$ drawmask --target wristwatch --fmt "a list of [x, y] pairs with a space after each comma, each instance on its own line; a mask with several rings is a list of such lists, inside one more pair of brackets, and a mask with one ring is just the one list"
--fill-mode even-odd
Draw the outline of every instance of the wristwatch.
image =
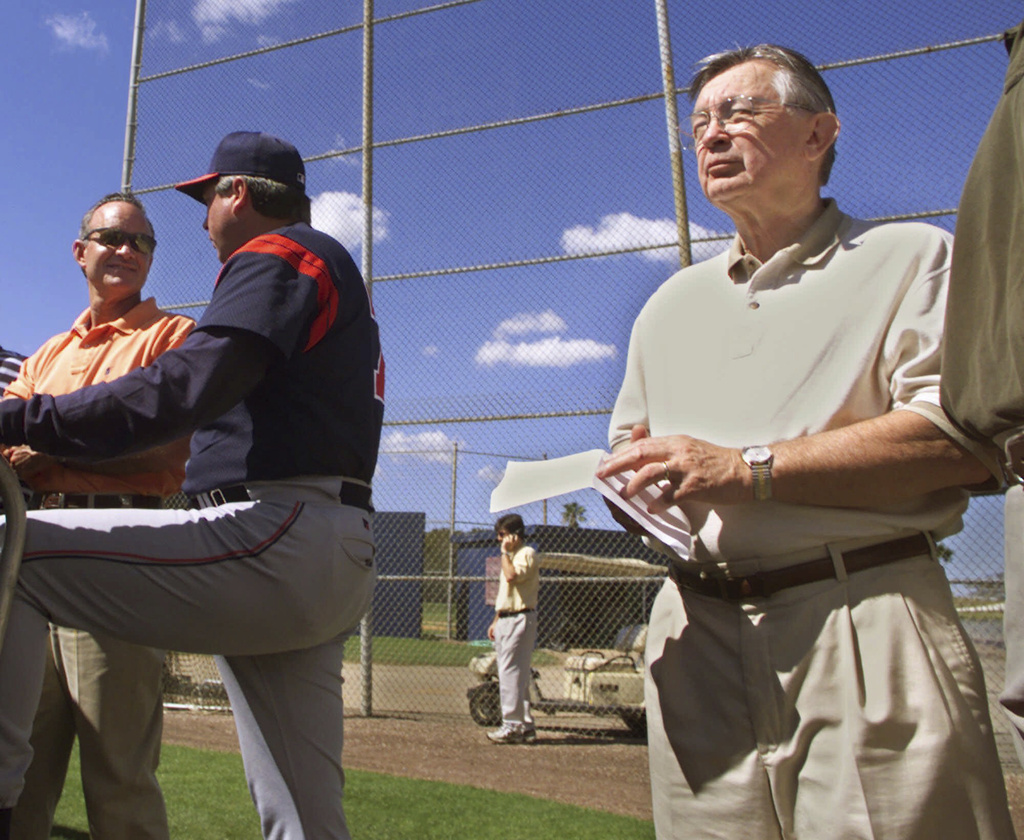
[[770, 449], [765, 445], [745, 446], [741, 451], [742, 460], [750, 467], [753, 479], [754, 499], [758, 501], [764, 501], [770, 499], [772, 494], [772, 467], [774, 456]]

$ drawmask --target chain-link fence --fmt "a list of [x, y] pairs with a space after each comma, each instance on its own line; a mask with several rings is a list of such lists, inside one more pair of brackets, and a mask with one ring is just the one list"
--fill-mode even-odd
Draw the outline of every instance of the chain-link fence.
[[[1021, 16], [1017, 2], [901, 4], [856, 0], [828, 13], [805, 0], [701, 2], [675, 0], [595, 0], [586, 4], [497, 0], [335, 2], [272, 0], [235, 4], [198, 0], [140, 1], [140, 37], [133, 67], [124, 182], [144, 195], [161, 243], [149, 284], [163, 306], [199, 316], [219, 266], [200, 229], [202, 210], [168, 185], [202, 173], [219, 137], [236, 129], [261, 129], [293, 140], [306, 157], [315, 225], [332, 233], [357, 255], [373, 294], [388, 365], [386, 426], [373, 490], [382, 532], [381, 583], [373, 611], [373, 635], [350, 643], [349, 708], [461, 715], [469, 712], [467, 693], [488, 681], [469, 666], [487, 649], [480, 629], [493, 565], [489, 495], [508, 460], [553, 457], [605, 445], [608, 417], [621, 380], [630, 325], [643, 303], [682, 261], [703, 259], [727, 246], [732, 223], [700, 196], [693, 158], [679, 151], [673, 108], [697, 59], [736, 44], [773, 41], [801, 49], [824, 70], [843, 124], [829, 193], [853, 216], [925, 219], [950, 230], [966, 168], [1000, 91], [1006, 57], [998, 35]], [[613, 713], [593, 720], [622, 720], [609, 696], [627, 696], [631, 665], [624, 659], [603, 669], [624, 679], [595, 677], [580, 657], [586, 648], [635, 659], [628, 629], [643, 622], [658, 579], [591, 559], [545, 569], [537, 684], [544, 699], [591, 703]], [[964, 533], [947, 541], [949, 570], [972, 634], [985, 651], [992, 688], [1000, 686], [1001, 499], [984, 497], [972, 504]], [[614, 525], [597, 495], [577, 494], [522, 508], [536, 547], [554, 554], [652, 561]], [[216, 676], [179, 668], [168, 686], [216, 696]], [[372, 641], [372, 668], [358, 664]]]

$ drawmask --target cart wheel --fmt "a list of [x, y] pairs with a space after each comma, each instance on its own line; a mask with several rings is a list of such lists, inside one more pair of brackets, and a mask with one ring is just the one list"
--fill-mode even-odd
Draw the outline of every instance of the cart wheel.
[[647, 732], [647, 727], [646, 712], [643, 708], [638, 710], [625, 710], [620, 712], [620, 717], [629, 729], [631, 734], [639, 738], [646, 738]]
[[495, 681], [488, 681], [471, 690], [468, 696], [471, 717], [477, 725], [490, 727], [500, 725], [502, 721], [500, 702], [499, 684]]

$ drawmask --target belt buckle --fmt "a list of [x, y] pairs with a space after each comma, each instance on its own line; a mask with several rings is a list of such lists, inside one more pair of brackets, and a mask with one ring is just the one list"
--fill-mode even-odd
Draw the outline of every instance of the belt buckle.
[[215, 488], [208, 493], [208, 496], [214, 506], [219, 506], [227, 504], [227, 501], [221, 488]]
[[711, 579], [717, 584], [721, 600], [734, 601], [752, 597], [761, 597], [764, 593], [763, 580], [757, 576], [711, 576], [702, 570], [701, 577], [706, 580]]
[[[738, 583], [739, 595], [745, 598], [758, 596], [763, 593], [763, 581], [759, 578], [753, 578], [749, 576], [742, 577], [733, 579]], [[756, 587], [752, 585], [752, 581], [761, 585]]]

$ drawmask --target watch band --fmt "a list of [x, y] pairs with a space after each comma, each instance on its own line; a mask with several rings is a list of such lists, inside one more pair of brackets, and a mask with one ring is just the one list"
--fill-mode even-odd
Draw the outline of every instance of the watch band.
[[772, 467], [774, 456], [768, 446], [758, 445], [745, 447], [740, 451], [743, 460], [751, 470], [753, 483], [754, 499], [758, 501], [766, 501], [772, 497]]
[[756, 501], [765, 501], [771, 498], [772, 482], [771, 463], [750, 464], [752, 473], [754, 490], [754, 497]]

